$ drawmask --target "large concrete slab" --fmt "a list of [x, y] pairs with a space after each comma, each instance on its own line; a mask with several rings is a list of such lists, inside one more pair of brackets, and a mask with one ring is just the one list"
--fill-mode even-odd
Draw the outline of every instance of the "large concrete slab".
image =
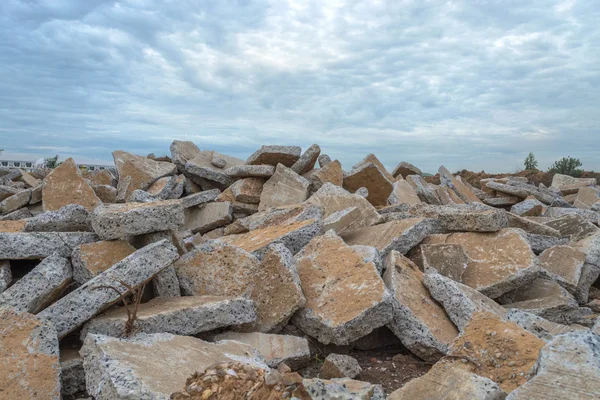
[[63, 257], [69, 257], [74, 249], [81, 244], [94, 242], [99, 240], [98, 236], [93, 233], [81, 232], [66, 233], [44, 232], [29, 233], [23, 232], [15, 232], [11, 233], [0, 233], [0, 260], [43, 259], [55, 253]]
[[307, 199], [309, 192], [310, 182], [306, 179], [299, 175], [291, 169], [286, 167], [282, 164], [278, 164], [275, 173], [264, 184], [260, 195], [259, 212], [268, 208], [301, 203]]
[[78, 168], [72, 158], [68, 158], [46, 176], [43, 182], [42, 197], [42, 206], [44, 211], [56, 211], [69, 204], [77, 204], [83, 206], [90, 212], [102, 203], [86, 180], [81, 176]]

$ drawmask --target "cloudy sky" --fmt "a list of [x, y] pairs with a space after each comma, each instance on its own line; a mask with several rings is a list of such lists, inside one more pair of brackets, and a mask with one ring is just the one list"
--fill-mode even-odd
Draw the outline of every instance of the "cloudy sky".
[[580, 157], [586, 169], [600, 169], [600, 5], [597, 0], [459, 0], [455, 1], [393, 0], [367, 1], [345, 0], [0, 0], [0, 148], [6, 149], [2, 157], [29, 159], [57, 154], [84, 162], [112, 162], [111, 151], [118, 148], [140, 154], [166, 154], [172, 139], [192, 140], [202, 149], [214, 149], [244, 159], [262, 144], [320, 145], [323, 151], [342, 161], [346, 169], [369, 153], [376, 153], [389, 169], [404, 159], [431, 173], [442, 163], [452, 170], [463, 169], [515, 172], [529, 151], [534, 151], [543, 169], [562, 156]]

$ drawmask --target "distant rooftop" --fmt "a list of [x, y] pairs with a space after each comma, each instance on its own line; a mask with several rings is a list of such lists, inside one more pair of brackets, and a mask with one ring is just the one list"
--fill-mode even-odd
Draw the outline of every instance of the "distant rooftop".
[[[26, 170], [32, 170], [40, 166], [36, 165], [36, 161], [16, 160], [8, 160], [0, 159], [0, 168], [20, 168]], [[112, 165], [90, 164], [84, 163], [77, 163], [77, 167], [81, 168], [85, 167], [89, 171], [110, 169], [114, 169], [116, 166]]]

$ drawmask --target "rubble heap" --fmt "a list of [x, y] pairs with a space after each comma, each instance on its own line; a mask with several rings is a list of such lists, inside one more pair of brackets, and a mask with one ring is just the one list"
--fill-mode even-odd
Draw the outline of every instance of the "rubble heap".
[[[173, 141], [170, 156], [157, 159], [115, 150], [115, 170], [81, 172], [70, 158], [53, 170], [0, 170], [0, 397], [26, 399], [282, 399], [497, 399], [594, 398], [600, 396], [600, 192], [595, 179], [579, 179], [556, 174], [550, 187], [534, 186], [521, 177], [482, 180], [478, 189], [441, 166], [438, 185], [427, 182], [418, 168], [402, 160], [391, 174], [372, 153], [346, 171], [314, 144], [304, 151], [298, 146], [263, 146], [245, 160], [197, 147], [193, 142]], [[382, 387], [368, 375], [371, 368], [348, 354], [353, 349], [377, 352], [400, 342], [406, 354], [434, 367], [404, 385]]]

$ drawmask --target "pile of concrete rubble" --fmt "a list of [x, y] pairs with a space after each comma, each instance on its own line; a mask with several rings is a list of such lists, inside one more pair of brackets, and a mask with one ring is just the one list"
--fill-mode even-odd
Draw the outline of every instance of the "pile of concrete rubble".
[[70, 158], [51, 171], [0, 170], [0, 399], [280, 399], [386, 399], [381, 386], [360, 380], [361, 368], [353, 357], [332, 353], [324, 361], [318, 376], [304, 377], [297, 372], [314, 357], [314, 344], [348, 346], [367, 340], [383, 328], [390, 330], [409, 351], [433, 366], [429, 372], [388, 395], [387, 399], [584, 399], [600, 397], [600, 234], [600, 190], [595, 179], [579, 179], [556, 174], [551, 187], [529, 185], [524, 178], [487, 179], [477, 189], [440, 166], [440, 186], [427, 183], [417, 167], [402, 161], [391, 174], [373, 154], [346, 171], [314, 145], [302, 152], [298, 146], [263, 146], [246, 160], [200, 149], [191, 142], [174, 141], [169, 159], [114, 151], [115, 171], [81, 172]]

